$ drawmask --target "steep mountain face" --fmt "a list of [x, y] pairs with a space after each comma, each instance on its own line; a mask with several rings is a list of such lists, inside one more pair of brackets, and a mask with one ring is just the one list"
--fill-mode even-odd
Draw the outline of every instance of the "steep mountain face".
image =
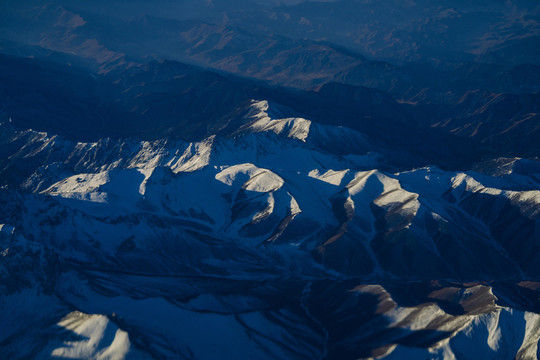
[[477, 2], [385, 1], [222, 0], [202, 1], [52, 1], [25, 0], [0, 4], [0, 352], [6, 359], [277, 359], [534, 359], [540, 357], [540, 147], [538, 35], [539, 4], [530, 0]]

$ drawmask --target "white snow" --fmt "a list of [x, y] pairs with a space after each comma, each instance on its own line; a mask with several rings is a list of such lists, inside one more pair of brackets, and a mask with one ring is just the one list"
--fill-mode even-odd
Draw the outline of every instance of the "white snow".
[[342, 185], [342, 183], [346, 175], [350, 173], [350, 169], [346, 169], [337, 171], [330, 169], [323, 173], [318, 169], [314, 169], [308, 173], [308, 176], [325, 182], [333, 185], [338, 186]]
[[108, 317], [101, 315], [90, 315], [82, 313], [78, 311], [74, 311], [66, 316], [58, 325], [80, 336], [82, 340], [74, 341], [65, 341], [63, 345], [51, 351], [51, 355], [56, 358], [79, 359], [112, 360], [122, 360], [126, 358], [131, 346], [128, 334], [109, 321]]
[[239, 187], [249, 191], [264, 192], [274, 191], [280, 188], [284, 183], [283, 179], [269, 170], [259, 168], [252, 164], [244, 164], [234, 165], [227, 168], [216, 174], [215, 179], [227, 185]]
[[253, 100], [251, 107], [253, 107], [246, 117], [246, 118], [251, 121], [245, 129], [254, 132], [260, 132], [271, 131], [279, 135], [283, 135], [289, 138], [300, 140], [305, 142], [309, 134], [311, 125], [311, 121], [301, 118], [288, 118], [274, 119], [270, 117], [268, 112], [269, 104], [266, 100], [258, 101]]

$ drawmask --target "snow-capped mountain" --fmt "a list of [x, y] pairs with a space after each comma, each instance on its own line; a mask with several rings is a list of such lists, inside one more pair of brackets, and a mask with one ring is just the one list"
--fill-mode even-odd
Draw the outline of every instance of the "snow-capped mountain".
[[428, 359], [432, 360], [533, 359], [540, 358], [540, 120], [539, 5], [534, 0], [476, 1], [269, 0], [49, 1], [0, 2], [0, 359]]
[[[475, 171], [459, 172], [444, 171], [432, 166], [401, 172], [380, 171], [382, 159], [366, 136], [351, 129], [313, 123], [286, 108], [263, 100], [253, 100], [237, 123], [236, 131], [193, 142], [170, 140], [105, 139], [95, 142], [76, 142], [57, 135], [15, 128], [8, 122], [2, 125], [3, 175], [22, 186], [22, 192], [2, 191], [2, 230], [4, 313], [9, 312], [23, 295], [30, 307], [47, 307], [46, 313], [36, 317], [43, 325], [32, 333], [33, 346], [22, 348], [24, 322], [12, 325], [0, 341], [11, 356], [97, 358], [169, 358], [180, 357], [213, 358], [223, 353], [230, 357], [406, 358], [411, 356], [451, 359], [472, 346], [501, 359], [512, 355], [525, 360], [537, 352], [538, 283], [525, 281], [538, 278], [540, 193], [540, 164], [528, 159], [501, 159], [507, 170], [489, 174], [487, 164], [479, 164]], [[358, 155], [344, 155], [335, 144], [343, 142]], [[7, 280], [17, 272], [25, 281]], [[516, 340], [505, 339], [511, 332]]]

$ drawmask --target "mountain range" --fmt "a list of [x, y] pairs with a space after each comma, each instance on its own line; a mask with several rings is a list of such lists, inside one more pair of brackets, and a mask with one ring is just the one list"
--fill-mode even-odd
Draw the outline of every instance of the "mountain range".
[[0, 347], [6, 359], [177, 359], [253, 358], [388, 359], [537, 359], [540, 330], [540, 122], [539, 4], [525, 0], [481, 2], [386, 1], [160, 1], [153, 5], [143, 1], [55, 1], [48, 4], [29, 0], [0, 5]]

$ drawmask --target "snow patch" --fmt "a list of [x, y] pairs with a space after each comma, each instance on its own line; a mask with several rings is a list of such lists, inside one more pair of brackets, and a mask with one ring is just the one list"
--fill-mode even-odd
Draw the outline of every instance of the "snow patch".
[[240, 164], [229, 167], [216, 174], [215, 179], [227, 185], [232, 186], [239, 181], [242, 183], [241, 186], [245, 190], [257, 192], [267, 192], [274, 191], [282, 187], [284, 183], [283, 179], [271, 171], [266, 169], [261, 169], [250, 163], [246, 164]]
[[63, 346], [53, 349], [50, 355], [56, 358], [78, 359], [119, 360], [125, 359], [130, 349], [131, 345], [128, 334], [109, 321], [108, 317], [101, 315], [89, 315], [78, 311], [74, 311], [61, 320], [58, 325], [80, 336], [81, 339], [77, 341], [64, 341]]
[[303, 118], [285, 118], [275, 119], [271, 118], [268, 112], [269, 104], [266, 100], [260, 101], [253, 100], [251, 107], [251, 110], [246, 117], [252, 120], [243, 130], [248, 130], [254, 132], [260, 132], [271, 131], [279, 135], [283, 135], [289, 138], [300, 140], [305, 142], [310, 132], [311, 121]]

